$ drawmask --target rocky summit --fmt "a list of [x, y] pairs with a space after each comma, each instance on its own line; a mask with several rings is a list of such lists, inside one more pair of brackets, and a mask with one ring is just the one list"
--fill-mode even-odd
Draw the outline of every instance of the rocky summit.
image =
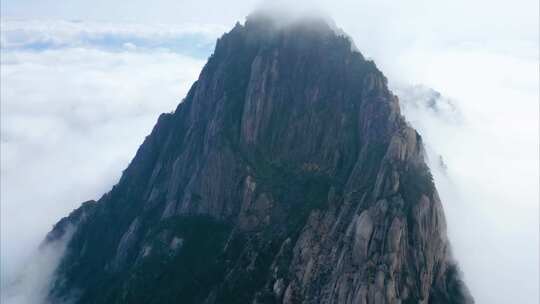
[[473, 303], [451, 254], [442, 206], [424, 158], [422, 139], [400, 114], [399, 99], [388, 90], [386, 77], [358, 52], [350, 40], [322, 18], [306, 17], [286, 21], [261, 12], [248, 16], [244, 25], [238, 24], [218, 40], [214, 51], [187, 95], [173, 113], [162, 114], [116, 185], [97, 201], [89, 201], [58, 222], [46, 238], [46, 243], [56, 242], [69, 232], [69, 239], [48, 296], [52, 303], [284, 303]]

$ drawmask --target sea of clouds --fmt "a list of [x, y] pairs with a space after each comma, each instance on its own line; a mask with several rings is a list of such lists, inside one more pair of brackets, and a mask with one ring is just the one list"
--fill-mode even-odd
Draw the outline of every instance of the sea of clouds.
[[[86, 200], [98, 198], [115, 184], [146, 135], [150, 132], [159, 114], [174, 110], [198, 75], [220, 31], [210, 27], [195, 28], [188, 26], [173, 30], [159, 26], [149, 28], [134, 24], [103, 24], [63, 21], [38, 21], [2, 20], [1, 76], [1, 247], [1, 271], [2, 303], [39, 303], [46, 286], [45, 274], [51, 274], [51, 267], [41, 267], [58, 262], [58, 255], [49, 249], [36, 254], [36, 250], [52, 225]], [[179, 43], [186, 43], [190, 47], [178, 49]]]
[[[86, 21], [62, 19], [17, 19], [3, 18], [1, 26], [0, 188], [1, 228], [0, 249], [1, 299], [3, 303], [38, 303], [42, 300], [53, 268], [43, 266], [57, 264], [62, 245], [53, 253], [36, 251], [43, 238], [55, 222], [85, 201], [98, 198], [113, 186], [161, 112], [171, 112], [181, 100], [200, 71], [217, 38], [234, 20], [221, 20], [226, 26], [212, 24], [204, 20], [198, 23], [178, 24]], [[539, 65], [537, 36], [513, 34], [511, 26], [493, 25], [500, 32], [495, 40], [490, 32], [482, 36], [482, 23], [465, 25], [461, 22], [451, 29], [443, 27], [450, 21], [436, 21], [439, 11], [462, 16], [462, 21], [471, 21], [480, 6], [475, 4], [461, 14], [455, 11], [459, 6], [445, 5], [432, 11], [427, 7], [412, 6], [400, 11], [387, 1], [367, 1], [366, 9], [353, 16], [347, 15], [354, 4], [328, 7], [329, 12], [365, 55], [373, 59], [388, 77], [392, 88], [401, 99], [403, 113], [424, 138], [430, 164], [445, 208], [453, 250], [477, 303], [538, 303], [539, 269], [539, 214], [538, 71]], [[385, 11], [387, 19], [375, 18], [369, 10]], [[495, 17], [502, 16], [502, 8], [492, 4]], [[423, 28], [427, 22], [433, 27]]]

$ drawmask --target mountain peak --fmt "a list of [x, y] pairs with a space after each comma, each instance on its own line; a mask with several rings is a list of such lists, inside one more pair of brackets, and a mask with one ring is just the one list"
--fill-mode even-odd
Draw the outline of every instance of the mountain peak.
[[215, 50], [184, 100], [172, 114], [162, 115], [115, 187], [98, 201], [90, 203], [55, 226], [52, 236], [60, 237], [68, 223], [76, 227], [58, 271], [58, 279], [51, 292], [52, 303], [76, 294], [75, 303], [169, 303], [182, 299], [183, 303], [385, 303], [470, 303], [466, 289], [456, 274], [458, 269], [451, 259], [442, 205], [423, 157], [422, 140], [416, 131], [409, 127], [400, 113], [398, 100], [387, 87], [386, 79], [376, 66], [353, 50], [350, 40], [338, 34], [327, 21], [318, 17], [292, 18], [257, 12], [249, 16], [244, 26], [239, 24], [218, 40]]
[[360, 53], [351, 37], [346, 34], [342, 29], [338, 27], [332, 18], [325, 14], [319, 11], [284, 10], [277, 7], [271, 7], [257, 10], [249, 15], [246, 19], [245, 27], [262, 32], [271, 33], [292, 31], [296, 35], [312, 34], [324, 37], [333, 35], [345, 38], [349, 42], [351, 50], [355, 52]]

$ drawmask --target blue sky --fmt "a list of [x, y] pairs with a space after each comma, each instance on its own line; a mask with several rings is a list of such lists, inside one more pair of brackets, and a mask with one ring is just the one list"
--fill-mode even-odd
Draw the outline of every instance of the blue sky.
[[[54, 222], [86, 200], [98, 198], [114, 184], [159, 115], [174, 109], [197, 77], [218, 36], [259, 5], [259, 1], [173, 1], [3, 0], [1, 34], [1, 120], [1, 263], [2, 285], [22, 270], [30, 254]], [[433, 160], [442, 155], [448, 167], [447, 176], [432, 167], [448, 218], [450, 238], [466, 279], [479, 303], [538, 303], [538, 213], [538, 91], [538, 1], [525, 0], [509, 1], [435, 1], [415, 0], [399, 3], [389, 0], [334, 1], [320, 0], [280, 4], [291, 10], [319, 10], [329, 15], [352, 37], [360, 51], [374, 60], [388, 77], [392, 87], [402, 100], [407, 118], [423, 135]], [[459, 108], [461, 118], [457, 121], [445, 119], [407, 101], [424, 98], [425, 91], [414, 88], [418, 84], [435, 89]], [[27, 303], [24, 298], [16, 303]]]

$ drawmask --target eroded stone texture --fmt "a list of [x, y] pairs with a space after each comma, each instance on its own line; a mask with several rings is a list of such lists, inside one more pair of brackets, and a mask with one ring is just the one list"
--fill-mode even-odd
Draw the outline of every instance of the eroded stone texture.
[[[162, 115], [116, 186], [96, 203], [88, 204], [56, 225], [50, 236], [61, 235], [66, 222], [77, 222], [78, 226], [57, 273], [58, 279], [51, 292], [51, 300], [71, 299], [76, 303], [366, 303], [472, 303], [451, 256], [441, 203], [424, 160], [421, 137], [407, 125], [400, 113], [398, 99], [388, 90], [386, 79], [373, 63], [352, 49], [350, 40], [339, 35], [321, 19], [307, 18], [282, 26], [269, 15], [256, 14], [218, 40], [215, 51], [185, 98], [174, 113]], [[76, 220], [84, 213], [85, 221]]]

